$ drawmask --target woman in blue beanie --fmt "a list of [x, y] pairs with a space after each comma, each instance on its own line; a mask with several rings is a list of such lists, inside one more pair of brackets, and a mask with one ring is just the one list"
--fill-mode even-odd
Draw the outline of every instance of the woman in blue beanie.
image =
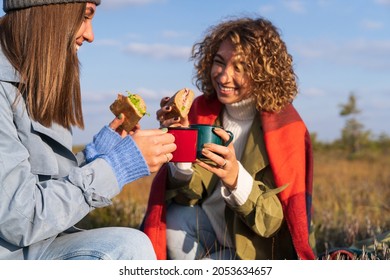
[[113, 197], [119, 193], [126, 184], [158, 170], [162, 164], [169, 160], [175, 147], [173, 136], [160, 129], [141, 130], [138, 125], [136, 131], [117, 133], [116, 129], [122, 124], [123, 119], [116, 119], [101, 129], [83, 151], [77, 154], [72, 154], [72, 127], [84, 128], [81, 104], [79, 64], [77, 50], [85, 42], [93, 42], [92, 20], [100, 0], [3, 0], [3, 8], [6, 13], [0, 20], [0, 259], [155, 259], [155, 253], [147, 236], [136, 229], [115, 227], [86, 230], [79, 230], [73, 226], [94, 209], [109, 205]]

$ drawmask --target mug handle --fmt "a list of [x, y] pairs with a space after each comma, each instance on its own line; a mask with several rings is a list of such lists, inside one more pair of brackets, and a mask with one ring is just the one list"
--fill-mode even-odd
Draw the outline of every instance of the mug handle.
[[232, 141], [234, 137], [234, 135], [231, 131], [227, 130], [225, 130], [229, 135], [230, 138], [229, 139], [224, 145], [224, 146], [228, 146]]

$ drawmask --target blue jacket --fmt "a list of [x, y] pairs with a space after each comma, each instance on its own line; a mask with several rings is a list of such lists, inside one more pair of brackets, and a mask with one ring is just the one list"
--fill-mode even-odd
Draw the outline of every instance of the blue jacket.
[[113, 197], [121, 191], [113, 169], [105, 159], [97, 158], [89, 163], [86, 162], [84, 153], [72, 154], [72, 132], [56, 124], [48, 128], [30, 119], [23, 98], [19, 98], [19, 102], [14, 105], [19, 79], [15, 70], [0, 50], [0, 259], [12, 259], [14, 251], [24, 247], [25, 254], [24, 258], [38, 258], [40, 253], [59, 234], [70, 229], [94, 208], [109, 205]]

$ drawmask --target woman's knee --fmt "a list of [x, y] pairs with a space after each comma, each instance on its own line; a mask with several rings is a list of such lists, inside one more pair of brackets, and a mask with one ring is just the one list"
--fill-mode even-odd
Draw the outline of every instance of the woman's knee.
[[110, 234], [109, 242], [115, 242], [116, 244], [115, 248], [113, 248], [113, 258], [121, 260], [122, 259], [140, 259], [138, 260], [147, 259], [157, 259], [152, 245], [147, 235], [137, 229], [129, 228], [114, 227], [112, 228], [108, 228], [112, 231]]
[[199, 219], [202, 211], [199, 206], [195, 205], [196, 206], [185, 206], [173, 203], [168, 207], [166, 216], [167, 228], [174, 230], [180, 230], [189, 231]]

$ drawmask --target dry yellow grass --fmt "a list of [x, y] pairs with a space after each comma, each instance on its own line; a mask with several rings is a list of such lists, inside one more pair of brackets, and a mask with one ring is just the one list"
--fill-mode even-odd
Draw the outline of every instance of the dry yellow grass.
[[317, 235], [319, 249], [327, 249], [324, 247], [333, 247], [348, 246], [359, 240], [375, 236], [383, 231], [390, 231], [390, 156], [384, 156], [366, 157], [350, 160], [335, 153], [323, 153], [315, 154], [314, 189], [313, 199], [314, 211], [313, 217], [317, 227]]

